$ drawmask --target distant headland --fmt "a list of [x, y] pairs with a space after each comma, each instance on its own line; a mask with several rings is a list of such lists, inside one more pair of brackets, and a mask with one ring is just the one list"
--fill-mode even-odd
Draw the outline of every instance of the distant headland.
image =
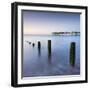
[[41, 36], [54, 35], [73, 35], [77, 36], [80, 35], [80, 32], [52, 32], [48, 34], [23, 34], [26, 36]]
[[80, 32], [52, 32], [52, 35], [80, 35]]

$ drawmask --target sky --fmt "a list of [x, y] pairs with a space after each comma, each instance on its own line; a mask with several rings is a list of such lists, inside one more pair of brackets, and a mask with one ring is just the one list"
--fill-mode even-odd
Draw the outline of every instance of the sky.
[[51, 34], [53, 32], [70, 32], [75, 31], [79, 32], [80, 30], [80, 15], [79, 13], [75, 13], [59, 12], [54, 12], [40, 11], [36, 11], [24, 10], [22, 11], [23, 21], [23, 30], [24, 34], [30, 34], [34, 35], [32, 34], [36, 35], [40, 34], [41, 35]]

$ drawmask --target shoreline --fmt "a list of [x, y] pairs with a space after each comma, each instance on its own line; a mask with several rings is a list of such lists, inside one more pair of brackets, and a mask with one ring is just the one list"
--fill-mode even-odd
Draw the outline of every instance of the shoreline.
[[32, 34], [34, 35], [28, 34], [22, 34], [25, 36], [81, 36], [79, 35], [36, 35]]

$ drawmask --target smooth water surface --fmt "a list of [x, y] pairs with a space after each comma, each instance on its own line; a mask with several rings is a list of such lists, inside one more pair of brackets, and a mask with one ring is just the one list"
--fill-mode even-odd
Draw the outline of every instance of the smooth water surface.
[[[79, 75], [80, 73], [80, 36], [62, 36], [46, 35], [41, 36], [37, 35], [39, 36], [31, 35], [32, 36], [28, 35], [24, 35], [23, 46], [23, 69], [22, 67], [23, 71], [23, 77], [41, 76], [47, 76], [64, 75]], [[76, 54], [75, 57], [75, 65], [74, 67], [70, 65], [69, 61], [70, 51], [70, 46], [71, 42], [75, 42], [76, 47], [75, 50], [76, 51], [75, 54]], [[49, 58], [48, 51], [48, 40], [51, 40], [51, 55]], [[38, 50], [38, 41], [42, 42], [41, 43], [41, 48], [42, 49]], [[33, 47], [33, 43], [35, 44]]]

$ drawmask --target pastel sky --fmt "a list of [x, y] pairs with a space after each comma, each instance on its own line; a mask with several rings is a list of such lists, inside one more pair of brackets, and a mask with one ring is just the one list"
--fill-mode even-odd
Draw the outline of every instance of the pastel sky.
[[68, 32], [75, 31], [80, 31], [80, 14], [78, 13], [71, 13], [59, 12], [55, 12], [39, 11], [32, 11], [28, 10], [27, 12], [27, 10], [23, 10], [22, 12], [23, 18], [23, 28], [24, 34], [36, 34], [34, 35], [39, 34], [51, 34], [53, 32], [60, 32], [64, 31], [62, 32], [68, 31], [66, 32], [70, 31]]

